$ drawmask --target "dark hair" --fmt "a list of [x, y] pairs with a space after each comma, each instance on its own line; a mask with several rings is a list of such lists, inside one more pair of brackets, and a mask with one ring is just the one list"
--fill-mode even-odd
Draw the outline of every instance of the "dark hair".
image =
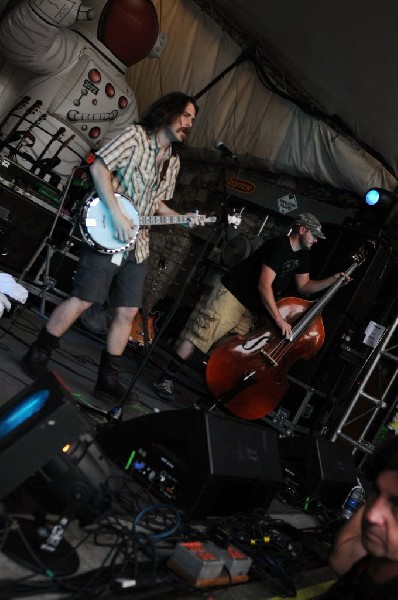
[[303, 223], [299, 223], [293, 222], [292, 226], [291, 227], [291, 234], [297, 234], [299, 233], [300, 227], [306, 227]]
[[171, 124], [175, 118], [182, 114], [187, 104], [192, 103], [197, 114], [199, 109], [193, 97], [190, 96], [181, 92], [172, 92], [156, 100], [147, 110], [139, 122], [147, 131], [155, 131], [160, 128]]
[[394, 437], [384, 442], [377, 447], [373, 455], [369, 460], [369, 465], [367, 469], [367, 475], [371, 481], [375, 481], [381, 472], [388, 470], [398, 471], [398, 436], [394, 436]]

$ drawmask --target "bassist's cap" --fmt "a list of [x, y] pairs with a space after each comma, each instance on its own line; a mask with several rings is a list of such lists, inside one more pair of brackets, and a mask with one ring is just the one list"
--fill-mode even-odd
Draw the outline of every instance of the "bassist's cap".
[[295, 218], [294, 225], [302, 225], [308, 228], [315, 237], [323, 239], [326, 239], [326, 237], [323, 233], [321, 228], [321, 224], [317, 218], [313, 214], [309, 213], [301, 213]]

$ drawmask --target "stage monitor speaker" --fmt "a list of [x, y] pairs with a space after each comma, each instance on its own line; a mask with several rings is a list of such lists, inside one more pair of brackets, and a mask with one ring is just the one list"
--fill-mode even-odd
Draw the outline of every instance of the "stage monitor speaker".
[[0, 206], [9, 210], [10, 218], [10, 224], [2, 242], [2, 246], [6, 247], [7, 253], [5, 256], [0, 256], [0, 268], [14, 272], [13, 273], [20, 274], [29, 262], [50, 230], [51, 224], [55, 218], [54, 214], [20, 194], [15, 193], [0, 185]]
[[357, 472], [351, 449], [347, 446], [343, 446], [320, 437], [306, 436], [295, 436], [290, 438], [283, 438], [279, 440], [279, 450], [281, 462], [286, 476], [296, 485], [302, 497], [309, 497], [319, 500], [325, 507], [334, 509], [342, 507], [347, 494], [357, 483]]
[[149, 490], [165, 501], [171, 502], [191, 516], [222, 516], [257, 507], [268, 508], [282, 480], [276, 433], [258, 426], [231, 418], [194, 410], [171, 410], [135, 418], [121, 423], [96, 437], [106, 455], [141, 481], [148, 484]]
[[[6, 402], [0, 409], [0, 499], [5, 497], [39, 469], [48, 463], [64, 450], [68, 455], [73, 454], [74, 444], [88, 436], [89, 428], [72, 404], [69, 393], [60, 380], [54, 373], [49, 373], [24, 389], [11, 399]], [[63, 460], [67, 460], [66, 455]]]

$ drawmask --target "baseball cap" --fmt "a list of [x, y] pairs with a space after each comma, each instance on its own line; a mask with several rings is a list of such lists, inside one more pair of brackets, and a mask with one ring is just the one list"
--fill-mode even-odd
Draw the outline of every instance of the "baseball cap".
[[326, 236], [323, 234], [320, 221], [311, 213], [300, 213], [295, 219], [294, 223], [297, 225], [302, 225], [308, 228], [315, 237], [323, 239], [326, 239]]

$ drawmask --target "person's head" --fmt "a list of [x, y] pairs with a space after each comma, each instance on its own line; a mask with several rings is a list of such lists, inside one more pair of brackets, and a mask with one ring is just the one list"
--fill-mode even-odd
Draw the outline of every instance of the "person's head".
[[300, 213], [295, 219], [292, 228], [292, 234], [297, 236], [301, 249], [309, 249], [317, 242], [318, 238], [326, 239], [322, 231], [320, 222], [312, 213]]
[[189, 133], [199, 109], [193, 97], [181, 92], [172, 92], [156, 100], [148, 109], [139, 122], [148, 132], [155, 132], [163, 129], [170, 142], [181, 142], [185, 140]]
[[372, 483], [365, 506], [362, 521], [362, 544], [370, 555], [392, 561], [398, 561], [398, 437], [394, 437], [380, 446], [370, 460], [370, 466], [367, 473]]

